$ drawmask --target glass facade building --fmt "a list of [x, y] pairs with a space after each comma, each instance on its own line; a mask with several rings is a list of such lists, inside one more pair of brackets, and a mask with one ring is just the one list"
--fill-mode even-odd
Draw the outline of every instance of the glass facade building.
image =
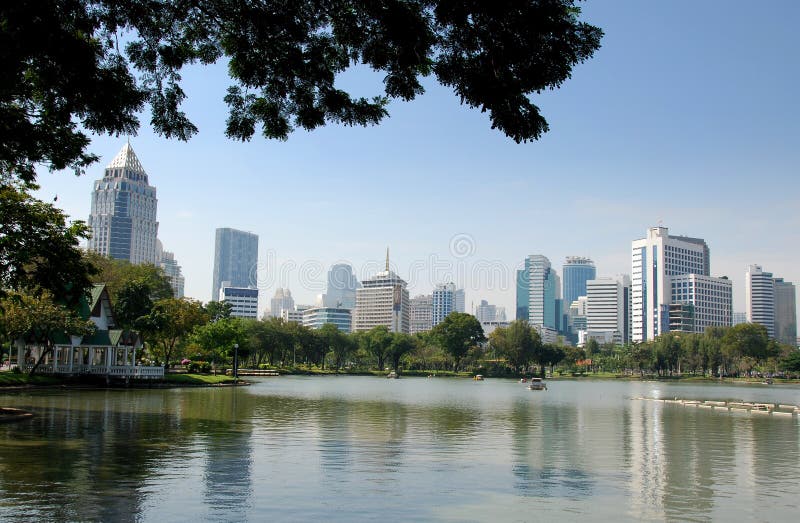
[[211, 297], [215, 300], [219, 293], [223, 282], [230, 282], [230, 286], [242, 288], [257, 288], [258, 240], [258, 235], [230, 228], [216, 228], [213, 280]]
[[596, 278], [596, 268], [594, 262], [588, 258], [571, 256], [566, 258], [566, 261], [563, 267], [563, 303], [566, 308], [581, 296], [586, 296], [587, 289], [586, 282]]
[[334, 324], [342, 333], [350, 333], [352, 326], [352, 314], [350, 309], [327, 307], [314, 307], [306, 309], [302, 312], [302, 324], [312, 329], [319, 329], [326, 324]]
[[326, 307], [342, 308], [347, 309], [355, 309], [355, 302], [356, 290], [361, 286], [354, 273], [352, 266], [348, 264], [333, 264], [329, 270], [327, 280], [327, 291], [323, 298], [323, 302]]
[[156, 221], [157, 209], [156, 188], [149, 185], [148, 176], [129, 143], [126, 143], [105, 170], [104, 177], [94, 182], [90, 215], [88, 223], [93, 233], [88, 243], [89, 250], [117, 259], [126, 260], [134, 264], [146, 263], [159, 264], [157, 245], [158, 222]]

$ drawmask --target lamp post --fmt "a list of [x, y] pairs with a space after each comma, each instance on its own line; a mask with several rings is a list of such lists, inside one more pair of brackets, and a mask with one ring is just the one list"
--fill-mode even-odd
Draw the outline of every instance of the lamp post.
[[234, 345], [234, 364], [233, 373], [235, 381], [238, 381], [238, 350], [239, 346], [237, 342]]

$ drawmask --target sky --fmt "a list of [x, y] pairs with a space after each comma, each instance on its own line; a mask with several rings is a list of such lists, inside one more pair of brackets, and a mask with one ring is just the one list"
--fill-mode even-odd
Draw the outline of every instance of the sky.
[[[256, 136], [249, 143], [234, 142], [223, 136], [227, 109], [222, 100], [229, 82], [224, 64], [186, 69], [183, 86], [189, 97], [183, 108], [201, 132], [187, 143], [157, 137], [149, 127], [149, 113], [142, 114], [142, 129], [130, 142], [158, 192], [159, 237], [183, 268], [187, 296], [207, 302], [211, 297], [215, 228], [231, 227], [259, 234], [259, 284], [262, 313], [277, 287], [290, 287], [297, 303], [312, 303], [324, 291], [327, 269], [335, 262], [351, 262], [360, 281], [382, 269], [387, 246], [393, 270], [408, 281], [411, 296], [429, 292], [435, 284], [453, 280], [465, 288], [468, 311], [482, 299], [506, 308], [510, 320], [515, 310], [514, 272], [528, 254], [545, 254], [560, 274], [566, 256], [588, 256], [595, 261], [599, 277], [630, 272], [630, 241], [645, 236], [647, 228], [661, 224], [675, 234], [704, 238], [711, 249], [711, 274], [733, 279], [735, 311], [744, 311], [744, 277], [747, 265], [756, 263], [788, 281], [800, 282], [800, 212], [798, 208], [800, 157], [800, 64], [796, 34], [800, 2], [788, 0], [761, 3], [727, 0], [613, 0], [581, 2], [583, 20], [603, 28], [602, 48], [560, 88], [533, 97], [551, 127], [539, 141], [518, 145], [490, 127], [488, 115], [461, 105], [454, 94], [428, 77], [425, 94], [411, 103], [393, 102], [382, 125], [367, 128], [332, 125], [310, 132], [296, 130], [285, 143]], [[94, 136], [91, 148], [102, 160], [79, 178], [67, 172], [40, 172], [38, 197], [56, 201], [74, 220], [89, 218], [92, 186], [125, 142], [125, 137]], [[381, 76], [362, 69], [345, 74], [339, 84], [355, 94], [381, 94]]]

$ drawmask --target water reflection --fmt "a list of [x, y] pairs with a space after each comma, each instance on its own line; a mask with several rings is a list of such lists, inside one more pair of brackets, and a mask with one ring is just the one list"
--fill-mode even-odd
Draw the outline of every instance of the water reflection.
[[[629, 399], [646, 393], [646, 384], [558, 382], [546, 393], [533, 393], [510, 381], [490, 380], [478, 384], [459, 380], [381, 380], [365, 378], [279, 378], [240, 389], [214, 389], [52, 392], [3, 396], [3, 404], [36, 411], [38, 416], [25, 423], [0, 426], [0, 520], [231, 520], [388, 519], [527, 520], [536, 516], [586, 520], [628, 519], [632, 520], [785, 519], [796, 513], [800, 489], [798, 420], [745, 416]], [[730, 397], [741, 393], [740, 389], [709, 388], [713, 394]], [[775, 401], [792, 402], [792, 390], [782, 390]], [[688, 395], [663, 386], [665, 396]]]

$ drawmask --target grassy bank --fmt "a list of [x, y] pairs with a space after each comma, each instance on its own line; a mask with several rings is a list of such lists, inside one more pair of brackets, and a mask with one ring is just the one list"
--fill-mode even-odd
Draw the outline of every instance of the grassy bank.
[[96, 387], [101, 388], [130, 386], [134, 387], [195, 386], [211, 386], [231, 384], [236, 383], [232, 377], [223, 375], [183, 374], [168, 374], [161, 380], [133, 380], [129, 383], [124, 383], [120, 380], [115, 380], [110, 383], [106, 383], [105, 377], [97, 376], [88, 376], [74, 377], [39, 375], [29, 376], [25, 374], [10, 372], [0, 372], [0, 388], [39, 387]]
[[232, 384], [236, 381], [232, 377], [224, 375], [198, 374], [167, 374], [164, 378], [163, 383], [179, 385], [202, 385], [206, 386], [228, 384]]
[[0, 387], [48, 386], [57, 385], [61, 384], [63, 380], [56, 377], [40, 375], [29, 376], [26, 374], [17, 373], [8, 371], [9, 372], [0, 372]]
[[[343, 375], [344, 376], [368, 376], [385, 377], [391, 371], [339, 369], [341, 370], [330, 369], [322, 370], [317, 368], [295, 367], [291, 367], [283, 368], [277, 367], [273, 369], [277, 371], [282, 375], [304, 375], [327, 376]], [[438, 377], [465, 377], [470, 378], [475, 374], [468, 372], [438, 371], [414, 370], [401, 370], [400, 376], [415, 376], [426, 377], [432, 375]]]

